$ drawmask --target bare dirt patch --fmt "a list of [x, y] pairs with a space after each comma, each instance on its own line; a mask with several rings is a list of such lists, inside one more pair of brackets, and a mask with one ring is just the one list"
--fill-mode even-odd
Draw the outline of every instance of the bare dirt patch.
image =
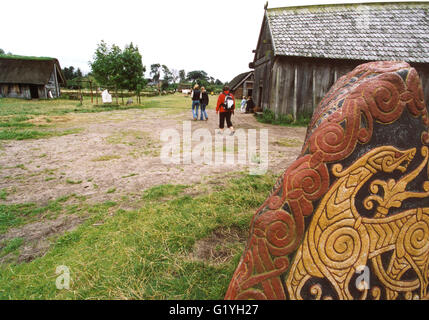
[[[176, 129], [183, 139], [183, 121], [191, 121], [192, 133], [201, 128], [208, 129], [214, 138], [218, 124], [218, 117], [212, 107], [208, 110], [209, 121], [192, 121], [191, 107], [187, 111], [171, 109], [132, 109], [98, 113], [68, 114], [64, 116], [38, 116], [28, 121], [42, 125], [52, 125], [59, 129], [79, 126], [82, 130], [78, 133], [44, 139], [15, 141], [4, 141], [0, 150], [0, 189], [5, 196], [0, 199], [0, 204], [33, 203], [43, 205], [53, 200], [73, 194], [85, 197], [87, 203], [100, 203], [106, 201], [117, 201], [123, 209], [136, 209], [145, 189], [164, 184], [179, 184], [194, 186], [187, 192], [192, 197], [211, 190], [239, 172], [248, 172], [248, 165], [235, 164], [231, 165], [182, 164], [163, 164], [160, 158], [160, 153], [163, 143], [159, 140], [163, 129]], [[269, 145], [268, 155], [269, 165], [268, 170], [278, 176], [299, 156], [307, 128], [295, 127], [285, 127], [258, 123], [252, 114], [241, 114], [237, 112], [232, 121], [236, 129], [268, 129]], [[20, 237], [25, 238], [18, 261], [28, 261], [45, 253], [49, 245], [48, 239], [51, 235], [60, 234], [82, 222], [78, 217], [70, 218], [61, 217], [53, 221], [42, 221], [11, 230], [0, 238]], [[234, 230], [230, 235], [220, 230], [196, 251], [196, 256], [206, 257], [212, 261], [222, 261], [230, 256], [229, 249], [213, 250], [209, 248], [240, 237]], [[259, 153], [259, 133], [257, 133], [257, 149]], [[194, 146], [201, 142], [193, 141]]]
[[19, 249], [19, 254], [11, 253], [1, 258], [0, 259], [0, 264], [6, 262], [15, 262], [19, 263], [32, 261], [36, 258], [44, 255], [48, 250], [52, 240], [65, 233], [65, 232], [72, 231], [84, 221], [84, 218], [73, 215], [63, 215], [53, 220], [45, 220], [27, 224], [21, 227], [10, 229], [6, 234], [0, 235], [0, 243], [5, 243], [9, 240], [19, 238], [23, 239], [23, 243]]
[[[144, 110], [130, 109], [130, 110], [88, 114], [75, 114], [68, 116], [70, 121], [63, 123], [67, 126], [79, 124], [83, 130], [79, 133], [45, 139], [17, 141], [6, 141], [0, 153], [0, 189], [6, 189], [8, 197], [0, 202], [7, 204], [33, 202], [42, 204], [48, 201], [72, 194], [76, 194], [88, 197], [93, 203], [111, 200], [115, 201], [125, 195], [141, 193], [146, 189], [161, 184], [190, 184], [200, 183], [205, 176], [217, 176], [221, 178], [228, 172], [246, 172], [249, 166], [236, 164], [232, 165], [181, 164], [177, 165], [162, 163], [160, 157], [161, 146], [160, 135], [163, 129], [176, 129], [181, 135], [183, 131], [183, 121], [191, 119], [191, 112], [179, 112], [172, 116], [164, 116], [165, 110], [152, 109]], [[304, 140], [305, 128], [283, 127], [258, 123], [251, 114], [237, 114], [232, 118], [235, 128], [268, 129], [269, 137], [269, 170], [279, 175], [296, 159], [301, 150], [300, 141]], [[213, 109], [208, 111], [209, 121], [191, 121], [192, 131], [206, 127], [214, 136], [219, 122]], [[294, 145], [286, 145], [278, 142], [286, 138], [291, 139]], [[81, 182], [75, 184], [67, 181]], [[256, 144], [259, 150], [259, 139]], [[114, 193], [107, 192], [116, 189]]]
[[230, 228], [218, 228], [209, 236], [196, 242], [190, 255], [191, 260], [199, 260], [214, 264], [221, 264], [227, 262], [232, 259], [234, 255], [238, 252], [238, 248], [242, 248], [247, 241], [248, 231], [240, 229], [236, 227]]

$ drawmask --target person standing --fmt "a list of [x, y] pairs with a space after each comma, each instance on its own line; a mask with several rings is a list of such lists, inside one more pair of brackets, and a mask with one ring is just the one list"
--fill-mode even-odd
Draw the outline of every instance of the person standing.
[[[208, 116], [206, 111], [206, 107], [209, 103], [209, 99], [208, 94], [205, 89], [205, 87], [202, 87], [201, 90], [201, 115], [200, 120], [204, 120], [206, 121], [208, 120]], [[205, 116], [205, 120], [204, 118]]]
[[241, 103], [241, 110], [240, 108], [241, 113], [245, 113], [246, 109], [247, 100], [245, 96], [243, 96]]
[[247, 113], [253, 113], [255, 105], [253, 101], [252, 96], [249, 96], [247, 101], [246, 112]]
[[234, 135], [235, 131], [232, 124], [231, 119], [232, 114], [234, 114], [235, 105], [235, 101], [234, 96], [230, 92], [228, 86], [225, 86], [222, 93], [219, 95], [217, 103], [216, 111], [219, 115], [219, 122], [220, 134], [223, 134], [224, 130], [225, 120], [227, 124], [227, 126], [231, 130], [230, 136]]
[[198, 118], [198, 110], [200, 106], [201, 95], [201, 91], [199, 89], [199, 85], [197, 84], [195, 84], [194, 88], [191, 94], [192, 104], [192, 106], [193, 118], [195, 122]]

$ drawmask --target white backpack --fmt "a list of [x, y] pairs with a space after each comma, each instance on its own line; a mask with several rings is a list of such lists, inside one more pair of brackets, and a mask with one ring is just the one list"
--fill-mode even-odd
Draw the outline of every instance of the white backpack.
[[225, 100], [224, 101], [223, 106], [225, 110], [229, 110], [233, 109], [234, 105], [234, 101], [231, 95], [230, 94], [226, 94], [225, 96]]

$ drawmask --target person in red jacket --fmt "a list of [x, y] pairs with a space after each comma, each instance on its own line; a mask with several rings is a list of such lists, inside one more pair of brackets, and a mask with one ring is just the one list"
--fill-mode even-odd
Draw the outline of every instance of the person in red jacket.
[[[232, 114], [234, 114], [235, 104], [235, 100], [234, 96], [230, 92], [228, 86], [225, 86], [222, 93], [219, 95], [216, 109], [216, 113], [219, 113], [219, 123], [220, 133], [223, 134], [224, 130], [225, 121], [226, 119], [227, 127], [231, 130], [230, 136], [234, 135], [235, 131], [232, 124], [231, 119]], [[232, 106], [228, 106], [228, 101], [232, 100], [233, 104]]]

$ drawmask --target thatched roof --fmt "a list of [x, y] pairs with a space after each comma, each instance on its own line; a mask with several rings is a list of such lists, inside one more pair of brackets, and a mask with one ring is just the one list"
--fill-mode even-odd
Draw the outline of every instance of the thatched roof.
[[283, 56], [294, 56], [349, 59], [378, 60], [403, 60], [409, 62], [429, 63], [429, 2], [404, 2], [402, 3], [374, 3], [325, 5], [278, 8], [267, 9], [264, 20], [268, 22], [274, 49], [274, 55]]
[[58, 60], [54, 58], [19, 57], [9, 56], [0, 56], [0, 83], [27, 84], [43, 85], [48, 83], [55, 65], [57, 69], [57, 76], [59, 84], [65, 84], [66, 82], [64, 75], [62, 73], [60, 65]]

